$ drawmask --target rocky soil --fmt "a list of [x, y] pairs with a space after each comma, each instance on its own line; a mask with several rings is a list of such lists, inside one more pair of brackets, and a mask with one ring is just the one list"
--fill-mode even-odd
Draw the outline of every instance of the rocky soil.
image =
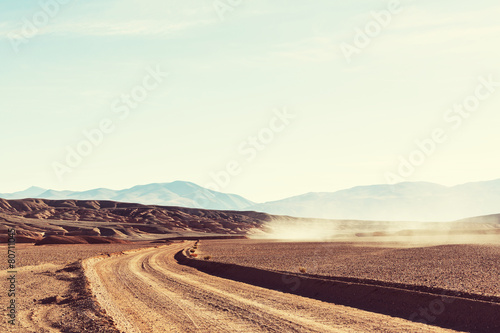
[[235, 264], [271, 270], [298, 272], [302, 269], [307, 274], [381, 281], [444, 289], [489, 296], [500, 296], [500, 245], [446, 245], [422, 247], [386, 247], [379, 245], [352, 243], [290, 242], [276, 242], [249, 240], [202, 240], [199, 245], [199, 256], [211, 255], [213, 261]]

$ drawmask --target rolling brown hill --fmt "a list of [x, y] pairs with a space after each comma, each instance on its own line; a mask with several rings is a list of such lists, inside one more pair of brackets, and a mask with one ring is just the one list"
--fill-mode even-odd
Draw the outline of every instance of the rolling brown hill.
[[51, 235], [66, 236], [101, 236], [132, 239], [136, 240], [158, 238], [167, 234], [176, 234], [189, 232], [198, 233], [244, 235], [251, 229], [260, 227], [264, 223], [273, 219], [270, 215], [264, 213], [250, 212], [221, 211], [124, 203], [109, 201], [49, 200], [39, 199], [6, 200], [0, 198], [0, 233], [6, 236], [7, 228], [15, 227], [19, 242], [32, 242]]
[[463, 234], [476, 235], [497, 235], [500, 231], [500, 215], [491, 215], [451, 222], [426, 223], [419, 225], [409, 222], [366, 221], [344, 220], [319, 220], [270, 215], [266, 213], [210, 210], [116, 202], [112, 201], [27, 199], [13, 200], [0, 199], [0, 243], [6, 243], [8, 228], [16, 228], [17, 243], [46, 243], [49, 236], [59, 236], [49, 242], [59, 241], [72, 244], [72, 239], [64, 237], [106, 237], [105, 243], [112, 238], [133, 241], [148, 241], [163, 242], [169, 239], [196, 239], [202, 237], [218, 237], [222, 235], [238, 236], [242, 237], [259, 229], [261, 232], [270, 232], [277, 238], [285, 237], [291, 231], [300, 236], [312, 231], [325, 237], [336, 237], [351, 236], [356, 238], [371, 237], [403, 237], [407, 240], [411, 237], [435, 235], [444, 236]]

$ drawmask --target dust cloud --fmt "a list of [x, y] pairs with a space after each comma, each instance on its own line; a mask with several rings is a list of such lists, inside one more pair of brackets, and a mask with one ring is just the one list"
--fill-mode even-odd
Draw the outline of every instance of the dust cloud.
[[253, 239], [261, 239], [298, 242], [305, 241], [326, 242], [330, 241], [351, 242], [374, 242], [406, 244], [408, 246], [416, 246], [448, 244], [500, 244], [500, 216], [482, 217], [450, 222], [372, 221], [348, 220], [330, 220], [290, 218], [286, 217], [273, 219], [265, 224], [262, 228], [250, 230], [248, 236]]

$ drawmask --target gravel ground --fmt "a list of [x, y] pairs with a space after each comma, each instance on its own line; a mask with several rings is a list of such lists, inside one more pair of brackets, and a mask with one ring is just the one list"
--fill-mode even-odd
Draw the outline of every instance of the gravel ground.
[[92, 259], [84, 263], [86, 274], [98, 300], [107, 313], [112, 315], [118, 328], [126, 333], [143, 332], [201, 332], [205, 333], [240, 332], [298, 332], [302, 333], [391, 332], [456, 332], [383, 314], [371, 312], [263, 288], [203, 273], [191, 267], [179, 264], [174, 256], [181, 250], [195, 243], [190, 243], [176, 244], [121, 256], [112, 257], [101, 260]]
[[[68, 264], [72, 262], [101, 254], [111, 253], [152, 246], [152, 244], [141, 244], [89, 244], [67, 245], [52, 245], [36, 246], [24, 244], [16, 244], [16, 263], [17, 267], [40, 265], [49, 263], [55, 265]], [[6, 263], [2, 262], [0, 266], [1, 269], [5, 269]], [[0, 248], [6, 248], [5, 246], [1, 246]]]
[[213, 261], [237, 264], [271, 270], [288, 271], [298, 273], [300, 268], [304, 268], [308, 274], [315, 274], [334, 277], [347, 277], [438, 288], [490, 296], [500, 296], [500, 245], [446, 245], [408, 248], [386, 247], [379, 245], [363, 245], [356, 243], [275, 242], [251, 240], [225, 241], [200, 241], [198, 254], [203, 255], [210, 255]]
[[[95, 244], [34, 246], [25, 244], [16, 244], [16, 251], [17, 272], [16, 279], [16, 307], [17, 313], [15, 326], [8, 324], [6, 310], [2, 311], [2, 319], [0, 323], [0, 332], [42, 333], [47, 332], [83, 332], [117, 333], [111, 318], [107, 317], [88, 290], [79, 260], [103, 254], [119, 252], [149, 246], [144, 244]], [[7, 271], [6, 260], [2, 260], [0, 278], [5, 282], [8, 275]], [[0, 304], [5, 305], [11, 300], [7, 297], [7, 292], [2, 291], [0, 295]], [[7, 255], [7, 246], [0, 246], [0, 251]], [[3, 286], [7, 290], [6, 282]]]

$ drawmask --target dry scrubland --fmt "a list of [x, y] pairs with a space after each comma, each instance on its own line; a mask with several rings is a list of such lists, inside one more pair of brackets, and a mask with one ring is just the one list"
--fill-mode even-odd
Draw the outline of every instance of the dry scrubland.
[[500, 297], [500, 245], [443, 245], [423, 247], [406, 247], [402, 244], [390, 244], [390, 246], [378, 243], [369, 244], [351, 243], [293, 242], [274, 242], [259, 240], [205, 240], [199, 243], [199, 256], [210, 255], [213, 261], [230, 263], [264, 269], [299, 273], [301, 268], [305, 269], [306, 274], [320, 275], [334, 277], [365, 279], [445, 289], [483, 295]]

